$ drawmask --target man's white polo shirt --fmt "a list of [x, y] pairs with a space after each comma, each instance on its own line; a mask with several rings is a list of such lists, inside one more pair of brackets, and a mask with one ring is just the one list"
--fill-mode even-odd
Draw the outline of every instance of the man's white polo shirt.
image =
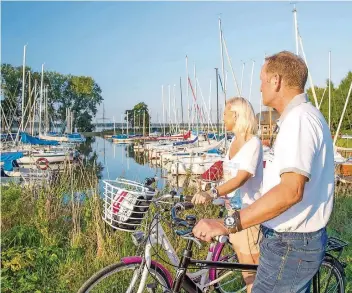
[[333, 205], [334, 183], [334, 157], [332, 137], [328, 126], [321, 112], [308, 101], [306, 94], [296, 95], [285, 109], [278, 122], [279, 131], [271, 153], [268, 158], [264, 171], [263, 186], [262, 192], [264, 194], [272, 188], [280, 183], [280, 177], [283, 173], [290, 172], [294, 172], [306, 176], [309, 180], [305, 185], [303, 197], [302, 201], [296, 204], [286, 211], [277, 217], [262, 224], [265, 226], [271, 228], [279, 232], [313, 232], [325, 227], [330, 217]]

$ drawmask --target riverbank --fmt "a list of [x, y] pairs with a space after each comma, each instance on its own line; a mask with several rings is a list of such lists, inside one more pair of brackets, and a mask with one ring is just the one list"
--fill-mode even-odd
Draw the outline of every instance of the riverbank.
[[[136, 248], [132, 243], [130, 234], [125, 232], [113, 232], [105, 227], [101, 217], [102, 201], [98, 189], [98, 180], [94, 173], [83, 169], [59, 179], [54, 186], [43, 186], [35, 190], [26, 190], [14, 185], [2, 188], [2, 199], [1, 206], [2, 216], [1, 261], [2, 271], [1, 280], [2, 292], [14, 292], [18, 293], [31, 292], [50, 292], [61, 293], [76, 292], [82, 283], [92, 274], [104, 266], [119, 261], [121, 257], [136, 254]], [[334, 211], [328, 227], [329, 235], [335, 236], [352, 243], [352, 228], [350, 224], [350, 216], [352, 212], [352, 189], [337, 185]], [[347, 292], [352, 291], [352, 244], [343, 253], [342, 258], [347, 265], [346, 270], [348, 283]], [[204, 216], [204, 207], [195, 209], [195, 213], [200, 217]], [[183, 242], [177, 244], [178, 250], [183, 249]], [[208, 208], [206, 216], [211, 216]], [[214, 212], [214, 217], [217, 209], [210, 209]], [[89, 196], [81, 196], [89, 192]], [[75, 193], [71, 190], [81, 191]], [[173, 243], [178, 240], [173, 238]], [[194, 192], [189, 190], [190, 195]]]

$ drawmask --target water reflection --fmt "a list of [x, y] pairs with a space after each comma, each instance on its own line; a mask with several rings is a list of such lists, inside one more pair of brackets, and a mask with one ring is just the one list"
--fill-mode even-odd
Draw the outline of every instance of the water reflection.
[[146, 177], [151, 177], [155, 176], [159, 178], [158, 183], [158, 188], [164, 187], [166, 183], [166, 175], [161, 168], [149, 164], [145, 155], [141, 152], [134, 152], [133, 144], [116, 144], [100, 137], [93, 137], [87, 139], [85, 143], [81, 144], [79, 148], [80, 152], [86, 157], [87, 165], [91, 168], [95, 167], [99, 179], [108, 179], [113, 180], [118, 177], [140, 182], [143, 182]]
[[93, 149], [96, 138], [94, 137], [88, 137], [85, 142], [79, 145], [78, 149], [80, 152], [84, 157], [84, 164], [85, 168], [89, 169], [93, 169], [97, 175], [98, 179], [102, 179], [104, 166], [103, 165], [99, 160], [99, 155], [97, 151]]

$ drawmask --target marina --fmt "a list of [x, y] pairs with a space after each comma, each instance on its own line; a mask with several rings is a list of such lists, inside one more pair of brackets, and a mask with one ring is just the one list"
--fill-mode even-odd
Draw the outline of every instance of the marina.
[[[243, 230], [267, 233], [256, 225], [278, 220], [284, 212], [294, 216], [268, 228], [280, 234], [306, 226], [311, 219], [299, 212], [323, 214], [327, 233], [326, 253], [320, 266], [331, 270], [329, 274], [319, 269], [313, 279], [312, 292], [319, 286], [321, 292], [352, 292], [351, 248], [342, 249], [351, 241], [350, 216], [352, 209], [352, 74], [350, 60], [351, 44], [347, 38], [350, 21], [350, 3], [222, 2], [36, 2], [2, 3], [3, 30], [0, 101], [0, 168], [2, 249], [1, 254], [2, 286], [6, 292], [46, 292], [50, 293], [87, 292], [180, 292], [172, 286], [185, 285], [184, 292], [219, 292], [223, 293], [250, 292], [251, 285], [243, 273], [257, 271], [259, 249], [253, 254], [238, 250], [230, 236], [244, 237]], [[268, 203], [243, 215], [249, 218], [265, 211], [266, 221], [253, 220], [248, 227], [242, 227], [242, 212], [265, 194], [270, 196], [275, 194], [275, 216]], [[235, 221], [229, 225], [223, 220], [226, 233], [211, 235], [218, 227], [197, 235], [197, 224], [229, 217]], [[184, 263], [193, 258], [198, 260], [191, 272], [182, 271]], [[285, 120], [297, 106], [308, 106], [296, 114], [299, 120]], [[300, 226], [284, 226], [304, 216]], [[290, 159], [290, 166], [279, 169], [280, 163]], [[329, 287], [330, 278], [338, 281], [335, 287]], [[326, 188], [307, 197], [308, 190], [315, 190]], [[251, 256], [250, 265], [240, 259]], [[230, 264], [240, 265], [242, 274]], [[333, 204], [331, 216], [326, 214]], [[278, 56], [285, 57], [280, 65]], [[90, 289], [101, 285], [101, 290]]]

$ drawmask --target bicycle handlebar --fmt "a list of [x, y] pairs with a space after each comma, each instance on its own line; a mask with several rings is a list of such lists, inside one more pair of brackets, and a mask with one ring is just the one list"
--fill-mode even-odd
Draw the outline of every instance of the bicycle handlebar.
[[[177, 193], [175, 191], [171, 191], [170, 194], [165, 195], [161, 198], [173, 197], [171, 198], [179, 198], [180, 202], [176, 203], [171, 210], [171, 214], [172, 222], [177, 226], [181, 226], [187, 229], [185, 230], [177, 230], [175, 231], [177, 235], [182, 236], [188, 235], [193, 238], [192, 230], [196, 222], [196, 218], [193, 216], [188, 216], [188, 219], [181, 219], [176, 214], [182, 210], [194, 209], [194, 205], [190, 202], [193, 196], [182, 196], [184, 195], [177, 196]], [[228, 240], [228, 236], [224, 235], [214, 237], [214, 240], [225, 244]], [[145, 187], [150, 188], [150, 185], [156, 182], [156, 178], [150, 177], [152, 178], [145, 178]]]
[[[187, 234], [191, 234], [189, 236], [193, 237], [192, 230], [196, 222], [196, 218], [191, 216], [188, 217], [192, 217], [188, 221], [177, 217], [177, 213], [181, 211], [182, 210], [186, 210], [191, 209], [195, 206], [192, 203], [188, 202], [184, 202], [180, 203], [177, 203], [171, 210], [171, 215], [173, 223], [178, 224], [176, 225], [181, 226], [187, 228], [187, 229], [182, 231], [178, 230], [176, 230], [176, 234], [180, 236], [183, 236]], [[229, 240], [228, 236], [224, 235], [222, 235], [214, 237], [214, 240], [221, 243], [225, 243]]]

